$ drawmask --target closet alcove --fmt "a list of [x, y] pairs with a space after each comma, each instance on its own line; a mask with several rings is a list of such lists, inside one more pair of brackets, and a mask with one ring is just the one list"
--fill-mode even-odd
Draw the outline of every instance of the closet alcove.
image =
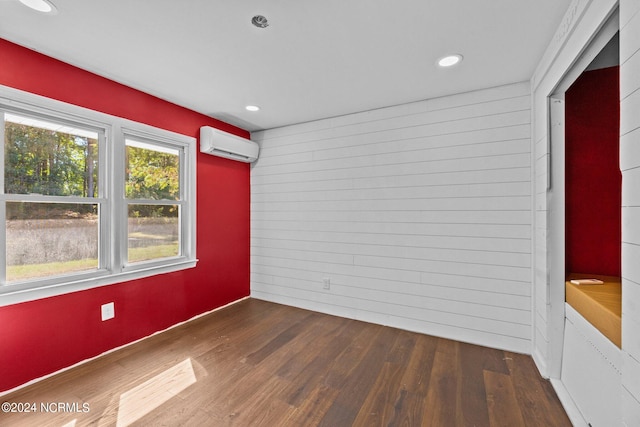
[[[566, 301], [588, 321], [617, 346], [621, 347], [621, 202], [622, 178], [619, 163], [619, 127], [620, 119], [618, 34], [609, 42], [587, 68], [565, 92], [565, 249]], [[570, 279], [601, 279], [603, 285], [575, 285]]]
[[[591, 425], [621, 425], [620, 397], [622, 392], [621, 375], [622, 356], [621, 351], [621, 211], [622, 180], [620, 168], [620, 101], [619, 78], [619, 35], [616, 21], [612, 19], [594, 40], [600, 44], [596, 54], [587, 51], [584, 55], [594, 58], [569, 72], [564, 84], [550, 99], [551, 123], [559, 123], [552, 137], [552, 145], [555, 155], [556, 210], [561, 213], [556, 217], [562, 231], [553, 237], [556, 244], [557, 273], [564, 272], [565, 308], [560, 382], [585, 421]], [[600, 279], [602, 284], [573, 284], [574, 279]]]

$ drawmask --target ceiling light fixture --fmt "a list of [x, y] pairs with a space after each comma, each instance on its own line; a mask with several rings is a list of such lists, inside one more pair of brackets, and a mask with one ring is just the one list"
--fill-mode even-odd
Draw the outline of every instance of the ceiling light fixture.
[[255, 105], [248, 105], [244, 108], [248, 111], [255, 112], [260, 110], [260, 107]]
[[19, 0], [22, 4], [36, 11], [49, 14], [53, 14], [57, 12], [55, 5], [48, 0]]
[[251, 23], [255, 26], [259, 28], [265, 28], [269, 26], [269, 25], [268, 21], [266, 17], [262, 15], [257, 15], [252, 18]]
[[462, 61], [463, 57], [462, 55], [458, 54], [453, 54], [455, 55], [450, 55], [440, 58], [437, 62], [437, 64], [441, 67], [450, 67], [460, 63]]

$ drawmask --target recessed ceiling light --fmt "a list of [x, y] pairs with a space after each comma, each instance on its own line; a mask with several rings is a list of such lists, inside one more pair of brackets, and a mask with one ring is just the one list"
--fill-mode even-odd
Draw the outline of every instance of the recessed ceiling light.
[[36, 11], [44, 13], [53, 14], [57, 12], [55, 5], [48, 0], [19, 0], [22, 4]]
[[455, 65], [461, 62], [463, 58], [463, 56], [458, 54], [453, 54], [455, 55], [449, 55], [439, 59], [436, 63], [441, 67], [450, 67]]
[[260, 107], [255, 105], [248, 105], [244, 108], [247, 110], [253, 112], [259, 111], [260, 109]]

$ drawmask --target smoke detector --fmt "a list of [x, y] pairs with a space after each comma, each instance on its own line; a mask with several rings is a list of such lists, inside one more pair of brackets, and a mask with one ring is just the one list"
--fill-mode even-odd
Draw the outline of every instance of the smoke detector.
[[266, 17], [262, 15], [256, 15], [251, 19], [251, 23], [255, 26], [259, 28], [265, 28], [269, 26], [269, 25], [268, 21]]

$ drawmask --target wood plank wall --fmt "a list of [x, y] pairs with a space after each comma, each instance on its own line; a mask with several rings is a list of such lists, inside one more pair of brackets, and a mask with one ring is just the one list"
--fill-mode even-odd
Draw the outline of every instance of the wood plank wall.
[[640, 257], [640, 99], [640, 3], [636, 0], [620, 0], [620, 96], [621, 100], [620, 145], [621, 168], [623, 176], [622, 203], [622, 253], [623, 299], [622, 326], [623, 378], [622, 415], [625, 426], [640, 426], [640, 349], [640, 265], [638, 261]]
[[[260, 158], [251, 171], [251, 292], [253, 297], [333, 314], [523, 353], [531, 353], [531, 234], [530, 85], [526, 82], [255, 133], [251, 137], [261, 145]], [[324, 278], [330, 279], [330, 290], [323, 289]]]

